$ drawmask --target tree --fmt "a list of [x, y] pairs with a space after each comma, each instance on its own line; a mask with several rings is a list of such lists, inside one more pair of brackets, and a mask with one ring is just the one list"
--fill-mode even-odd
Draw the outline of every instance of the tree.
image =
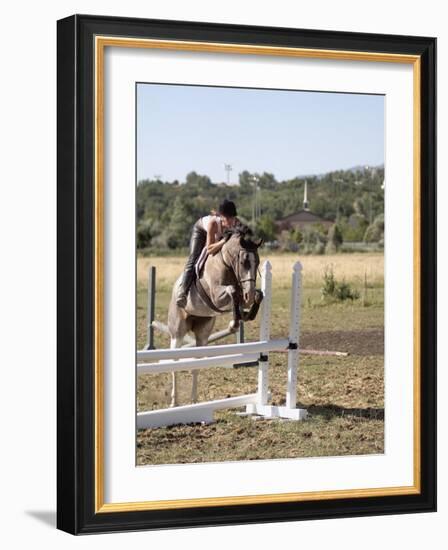
[[269, 242], [275, 240], [276, 235], [277, 231], [277, 228], [274, 221], [271, 216], [266, 215], [262, 215], [257, 221], [255, 230], [257, 235], [263, 239], [264, 241]]
[[194, 186], [202, 189], [210, 187], [212, 183], [209, 177], [197, 174], [195, 171], [193, 171], [186, 175], [186, 185], [190, 186]]
[[384, 214], [379, 214], [375, 219], [372, 224], [368, 226], [364, 236], [364, 242], [379, 242], [384, 241]]
[[194, 210], [190, 202], [178, 195], [175, 200], [173, 205], [171, 219], [167, 231], [167, 241], [169, 248], [179, 248], [188, 246], [192, 227], [195, 220]]
[[258, 184], [261, 190], [262, 189], [275, 189], [278, 184], [273, 174], [265, 172], [260, 176], [257, 175], [258, 179]]
[[333, 224], [330, 228], [328, 232], [327, 241], [325, 249], [325, 253], [333, 253], [337, 252], [340, 248], [343, 242], [343, 238], [341, 230], [338, 224]]
[[344, 217], [339, 223], [342, 234], [344, 241], [353, 242], [359, 242], [363, 240], [366, 229], [369, 224], [366, 218], [361, 214], [355, 214], [357, 213], [351, 215], [348, 219]]
[[242, 191], [247, 192], [253, 189], [252, 174], [246, 170], [239, 174], [239, 185]]
[[138, 249], [142, 249], [146, 248], [150, 245], [152, 237], [150, 225], [150, 222], [146, 221], [138, 224], [137, 229], [136, 240], [136, 244]]
[[306, 226], [303, 231], [303, 252], [306, 254], [323, 254], [325, 251], [325, 246], [327, 241], [327, 237], [315, 227], [311, 226]]

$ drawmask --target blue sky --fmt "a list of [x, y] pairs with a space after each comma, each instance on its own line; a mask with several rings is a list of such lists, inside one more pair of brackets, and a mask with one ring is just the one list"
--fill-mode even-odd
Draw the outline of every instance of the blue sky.
[[378, 165], [384, 163], [384, 96], [330, 93], [144, 84], [137, 84], [137, 179], [153, 178], [156, 174], [166, 181], [178, 180], [182, 182], [189, 171], [207, 175], [215, 182], [226, 181], [224, 163], [232, 164], [231, 182], [237, 181], [238, 173], [244, 170], [252, 172], [272, 172], [278, 180], [289, 179], [296, 176], [318, 174], [359, 165]]

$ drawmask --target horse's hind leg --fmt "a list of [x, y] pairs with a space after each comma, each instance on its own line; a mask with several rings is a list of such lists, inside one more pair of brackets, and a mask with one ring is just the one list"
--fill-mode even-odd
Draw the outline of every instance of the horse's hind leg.
[[[195, 336], [196, 342], [196, 346], [206, 346], [208, 343], [208, 339], [213, 329], [215, 324], [216, 318], [204, 318], [204, 320], [199, 321], [195, 322], [193, 329]], [[197, 403], [198, 371], [193, 369], [192, 374], [192, 380], [191, 403]]]

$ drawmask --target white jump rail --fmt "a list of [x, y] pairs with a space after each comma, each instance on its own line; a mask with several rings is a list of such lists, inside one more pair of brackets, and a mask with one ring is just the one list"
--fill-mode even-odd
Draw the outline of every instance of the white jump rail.
[[137, 429], [141, 429], [156, 428], [178, 424], [201, 423], [212, 423], [214, 420], [214, 411], [244, 406], [256, 402], [259, 394], [255, 393], [254, 394], [244, 395], [205, 402], [152, 411], [142, 412], [137, 415]]
[[[305, 419], [308, 411], [296, 407], [297, 375], [299, 356], [301, 278], [302, 265], [298, 261], [293, 267], [291, 293], [289, 338], [270, 340], [270, 327], [272, 288], [271, 262], [265, 261], [262, 268], [261, 287], [264, 298], [262, 304], [260, 324], [260, 340], [256, 342], [198, 347], [188, 347], [160, 350], [143, 350], [137, 352], [137, 362], [152, 361], [137, 364], [138, 374], [147, 374], [164, 373], [185, 370], [192, 370], [258, 362], [258, 393], [144, 412], [137, 413], [137, 429], [154, 428], [178, 424], [201, 423], [211, 423], [214, 418], [214, 411], [245, 406], [247, 414], [262, 416], [266, 418], [281, 418], [300, 420]], [[269, 352], [288, 351], [286, 406], [269, 405], [268, 377], [269, 365]]]
[[221, 355], [210, 357], [197, 358], [189, 359], [173, 360], [156, 363], [143, 363], [138, 365], [138, 374], [155, 374], [189, 370], [196, 370], [219, 366], [232, 366], [248, 362], [256, 362], [259, 358], [259, 354], [254, 353], [250, 354], [239, 354]]
[[280, 351], [287, 350], [290, 343], [288, 339], [278, 339], [276, 340], [269, 340], [245, 343], [241, 344], [228, 344], [212, 346], [206, 346], [196, 347], [138, 351], [137, 356], [137, 360], [162, 360], [192, 358], [211, 357], [236, 353], [241, 354], [258, 352], [259, 353], [274, 351]]

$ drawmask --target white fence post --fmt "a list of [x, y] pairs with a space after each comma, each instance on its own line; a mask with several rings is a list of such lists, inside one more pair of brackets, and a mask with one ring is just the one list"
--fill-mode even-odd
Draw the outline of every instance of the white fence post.
[[287, 408], [296, 408], [297, 382], [297, 375], [299, 359], [300, 320], [301, 306], [301, 276], [302, 266], [300, 262], [296, 262], [293, 267], [292, 283], [291, 290], [291, 311], [289, 336], [290, 346], [292, 345], [288, 352], [287, 380], [286, 403]]
[[[262, 311], [260, 322], [260, 341], [269, 340], [270, 336], [271, 301], [272, 295], [272, 268], [271, 264], [267, 259], [262, 266], [261, 285], [261, 289], [263, 294]], [[268, 351], [262, 355], [267, 359], [263, 361], [260, 361], [258, 369], [258, 405], [266, 405], [268, 401], [269, 371], [269, 358]]]
[[156, 289], [156, 266], [150, 266], [148, 270], [148, 285], [147, 308], [147, 341], [144, 350], [150, 350], [155, 349], [154, 338], [154, 328], [153, 323], [155, 319], [155, 311]]

